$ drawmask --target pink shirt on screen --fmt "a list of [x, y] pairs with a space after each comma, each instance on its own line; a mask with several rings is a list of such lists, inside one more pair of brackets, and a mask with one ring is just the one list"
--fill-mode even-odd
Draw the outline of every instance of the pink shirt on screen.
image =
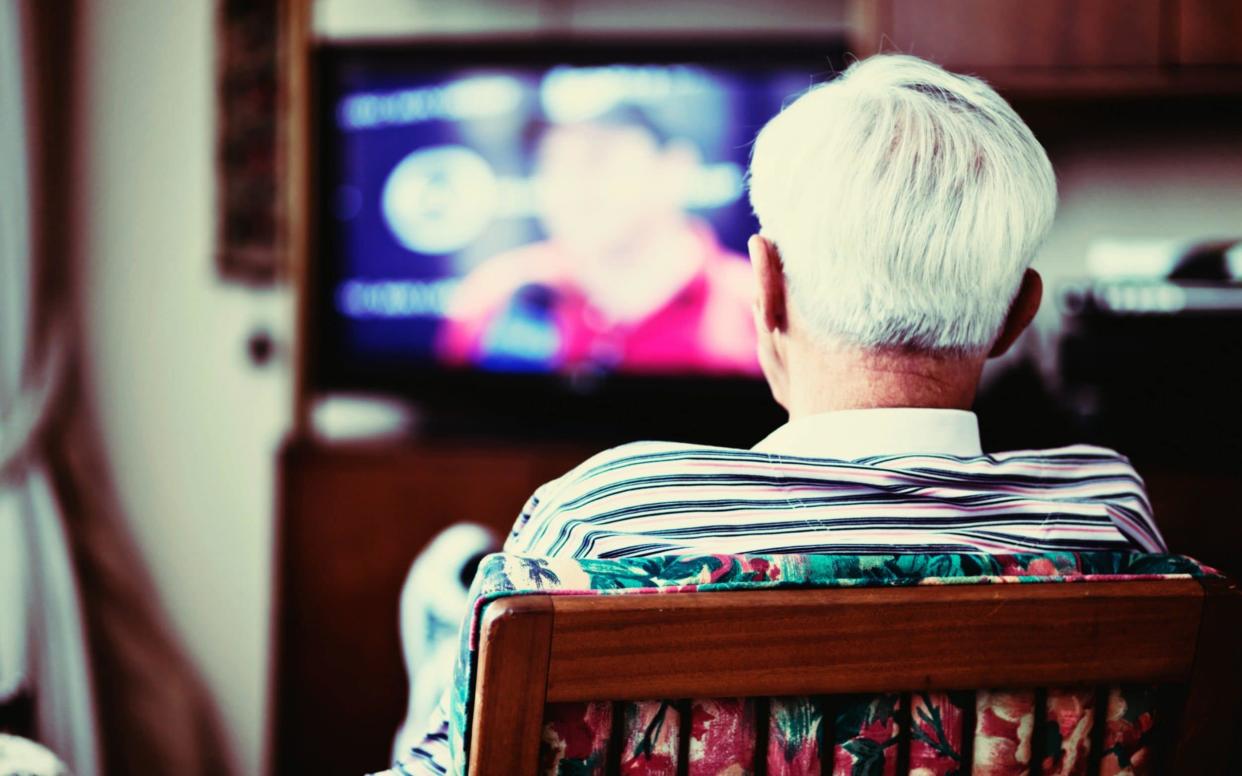
[[568, 259], [553, 242], [538, 243], [488, 261], [463, 281], [439, 337], [439, 352], [447, 362], [459, 365], [479, 364], [487, 355], [486, 338], [522, 288], [537, 286], [548, 291], [550, 299], [548, 314], [556, 331], [556, 343], [547, 363], [549, 370], [569, 370], [590, 366], [632, 373], [729, 373], [757, 375], [759, 371], [752, 314], [753, 278], [746, 259], [721, 247], [707, 227], [694, 229], [701, 259], [698, 269], [681, 289], [641, 319], [611, 323], [579, 287], [566, 267]]

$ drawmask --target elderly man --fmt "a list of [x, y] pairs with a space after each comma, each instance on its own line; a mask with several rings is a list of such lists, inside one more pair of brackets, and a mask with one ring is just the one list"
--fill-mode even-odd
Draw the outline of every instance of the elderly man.
[[[1011, 108], [986, 84], [909, 56], [879, 56], [854, 64], [838, 78], [801, 96], [767, 124], [755, 141], [750, 178], [751, 201], [762, 229], [748, 244], [758, 290], [754, 311], [760, 360], [775, 399], [789, 412], [789, 421], [749, 450], [656, 442], [631, 444], [603, 452], [534, 493], [506, 544], [507, 552], [545, 556], [604, 557], [682, 553], [1026, 552], [1055, 550], [1164, 549], [1140, 480], [1124, 456], [1090, 446], [984, 454], [971, 408], [985, 359], [1004, 353], [1030, 323], [1041, 301], [1041, 280], [1029, 265], [1053, 219], [1056, 197], [1054, 173], [1040, 144]], [[407, 770], [442, 766], [447, 752], [435, 731], [402, 762]]]

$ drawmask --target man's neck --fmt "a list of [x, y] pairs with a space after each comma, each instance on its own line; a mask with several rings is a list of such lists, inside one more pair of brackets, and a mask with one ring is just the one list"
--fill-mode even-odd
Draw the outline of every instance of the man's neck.
[[983, 363], [983, 357], [942, 356], [904, 351], [868, 351], [841, 347], [828, 350], [820, 349], [797, 360], [800, 368], [789, 376], [790, 391], [788, 407], [791, 419], [838, 410], [907, 407], [969, 410], [973, 403]]

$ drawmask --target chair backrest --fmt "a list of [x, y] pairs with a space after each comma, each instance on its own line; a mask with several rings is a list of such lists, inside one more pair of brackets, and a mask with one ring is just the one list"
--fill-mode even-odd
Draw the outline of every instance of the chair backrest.
[[1242, 595], [1231, 581], [1212, 577], [1053, 584], [928, 585], [909, 587], [747, 590], [650, 595], [525, 595], [491, 601], [481, 615], [469, 742], [469, 775], [531, 774], [555, 765], [556, 718], [587, 712], [595, 753], [584, 769], [600, 773], [718, 773], [720, 758], [702, 750], [724, 745], [724, 738], [703, 742], [704, 721], [728, 713], [739, 773], [1083, 773], [1237, 773], [1234, 750], [1242, 685]]

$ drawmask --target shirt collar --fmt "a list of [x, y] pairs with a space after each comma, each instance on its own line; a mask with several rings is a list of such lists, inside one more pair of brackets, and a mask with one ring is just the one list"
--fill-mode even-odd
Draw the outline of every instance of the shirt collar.
[[977, 418], [974, 413], [962, 410], [917, 408], [877, 408], [834, 411], [791, 420], [774, 431], [752, 448], [760, 452], [848, 460], [883, 455], [930, 454], [960, 457], [977, 457], [982, 455]]

